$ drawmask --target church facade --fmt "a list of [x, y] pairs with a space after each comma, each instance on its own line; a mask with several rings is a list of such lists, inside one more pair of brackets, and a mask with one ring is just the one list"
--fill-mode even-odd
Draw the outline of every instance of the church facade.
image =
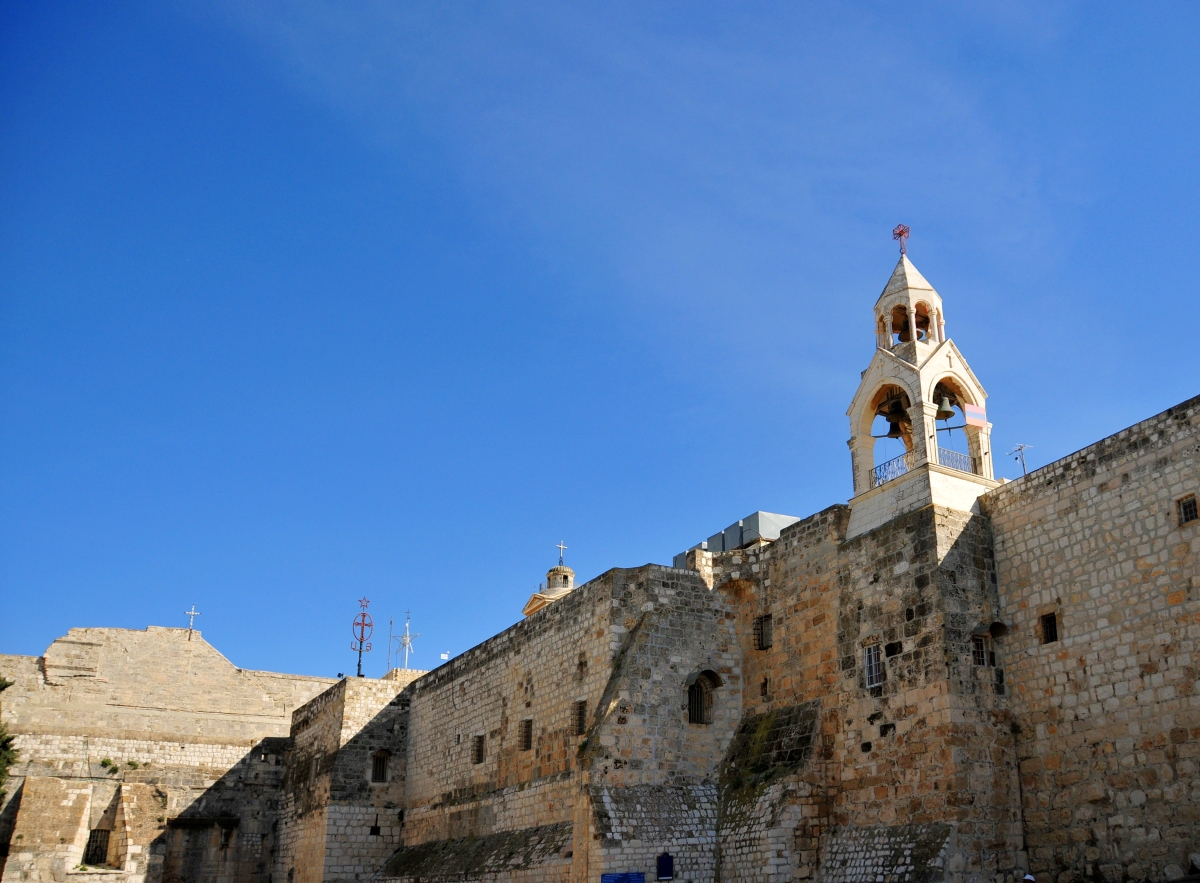
[[620, 873], [690, 881], [956, 881], [1112, 881], [1181, 879], [1200, 844], [1200, 396], [1013, 482], [994, 480], [985, 390], [950, 337], [942, 298], [903, 255], [872, 311], [875, 352], [848, 411], [854, 498], [765, 535], [747, 530], [730, 543], [698, 545], [669, 566], [615, 568], [579, 587], [561, 562], [527, 604], [524, 620], [431, 672], [334, 681], [237, 670], [190, 630], [74, 629], [39, 658], [0, 656], [2, 714], [20, 752], [0, 815], [5, 882], [102, 875], [114, 881], [509, 881], [581, 883]]

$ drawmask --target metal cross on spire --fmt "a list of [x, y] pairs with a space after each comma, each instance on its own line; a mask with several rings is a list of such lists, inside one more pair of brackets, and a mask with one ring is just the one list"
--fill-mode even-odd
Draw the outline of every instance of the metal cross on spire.
[[892, 230], [893, 239], [900, 242], [900, 253], [904, 256], [907, 252], [906, 244], [910, 233], [910, 228], [903, 224], [899, 224]]
[[560, 550], [559, 562], [559, 566], [563, 566], [564, 562], [563, 557], [563, 552], [568, 548], [560, 539], [560, 543], [556, 547]]
[[201, 614], [200, 612], [195, 610], [195, 605], [193, 604], [190, 610], [184, 613], [189, 616], [188, 641], [191, 640], [194, 624], [194, 617]]

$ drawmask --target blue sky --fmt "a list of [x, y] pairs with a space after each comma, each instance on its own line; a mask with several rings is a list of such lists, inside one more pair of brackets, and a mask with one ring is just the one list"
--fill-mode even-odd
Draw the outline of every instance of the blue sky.
[[564, 542], [581, 582], [611, 567], [660, 562], [757, 508], [805, 516], [851, 495], [846, 407], [874, 349], [871, 309], [897, 258], [892, 226], [911, 225], [910, 257], [944, 298], [949, 332], [987, 388], [997, 453], [1026, 442], [1039, 466], [1197, 394], [1196, 206], [1200, 203], [1200, 70], [1193, 55], [1200, 17], [1196, 4], [577, 4], [205, 3], [47, 4], [0, 5], [0, 592], [0, 652], [36, 655], [71, 626], [187, 625], [181, 612], [195, 603], [203, 633], [238, 666], [327, 675], [353, 670], [349, 624], [365, 594], [378, 627], [366, 672], [384, 671], [387, 618], [413, 614], [418, 667], [430, 667], [513, 623]]

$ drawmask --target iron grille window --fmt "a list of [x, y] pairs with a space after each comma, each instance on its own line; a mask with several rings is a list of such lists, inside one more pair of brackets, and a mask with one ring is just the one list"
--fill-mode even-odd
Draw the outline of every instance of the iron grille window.
[[986, 666], [988, 661], [986, 641], [982, 635], [974, 635], [972, 638], [972, 653], [974, 666]]
[[532, 749], [533, 741], [533, 723], [532, 719], [525, 719], [520, 722], [520, 751], [528, 751]]
[[765, 650], [770, 648], [773, 644], [773, 627], [771, 614], [766, 614], [755, 617], [753, 622], [754, 642], [755, 649], [760, 650]]
[[581, 736], [586, 735], [587, 729], [587, 704], [586, 700], [580, 700], [575, 703], [574, 710], [574, 718], [575, 736]]
[[1179, 522], [1181, 526], [1200, 519], [1200, 510], [1198, 506], [1196, 495], [1192, 494], [1179, 500], [1177, 504], [1178, 510]]
[[477, 735], [473, 737], [472, 748], [472, 763], [479, 764], [483, 763], [485, 755], [485, 736], [481, 735]]
[[688, 719], [690, 724], [711, 724], [713, 717], [713, 690], [711, 682], [703, 675], [688, 687]]
[[110, 831], [106, 830], [91, 830], [82, 861], [87, 865], [101, 865], [106, 864], [109, 841]]
[[884, 681], [884, 670], [880, 644], [874, 644], [865, 648], [864, 652], [865, 674], [866, 687], [870, 689], [880, 688]]
[[1048, 613], [1041, 616], [1041, 635], [1043, 644], [1057, 642], [1059, 639], [1056, 613]]
[[375, 783], [386, 783], [388, 780], [388, 767], [389, 755], [385, 752], [377, 752], [372, 759], [372, 770], [371, 781]]

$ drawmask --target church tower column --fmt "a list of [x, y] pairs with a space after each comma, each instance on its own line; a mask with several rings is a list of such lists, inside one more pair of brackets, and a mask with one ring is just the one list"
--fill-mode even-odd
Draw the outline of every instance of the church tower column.
[[849, 440], [848, 444], [851, 450], [853, 476], [854, 494], [857, 495], [871, 489], [875, 485], [872, 479], [874, 439], [869, 437], [857, 437]]
[[914, 467], [926, 462], [937, 463], [936, 422], [935, 418], [936, 406], [927, 402], [919, 402], [910, 408], [908, 412], [912, 422], [913, 460]]
[[915, 305], [910, 302], [907, 305], [907, 312], [910, 340], [914, 342], [918, 340], [918, 331], [916, 321]]

